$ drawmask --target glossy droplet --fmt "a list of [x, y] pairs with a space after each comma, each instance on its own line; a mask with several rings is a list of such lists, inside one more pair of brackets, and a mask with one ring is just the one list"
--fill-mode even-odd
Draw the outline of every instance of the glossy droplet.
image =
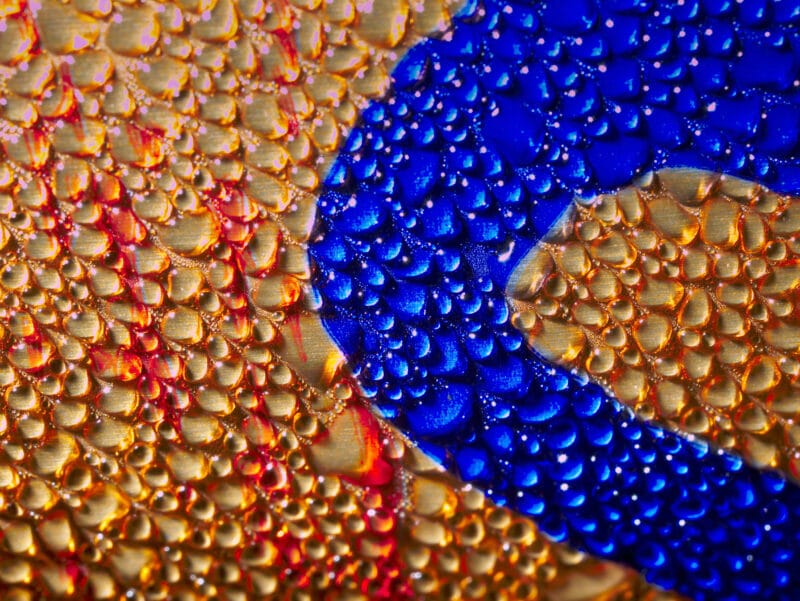
[[[359, 480], [379, 482], [384, 481], [389, 474], [384, 460], [380, 458], [380, 434], [376, 428], [377, 424], [370, 415], [360, 410], [354, 410], [340, 416], [330, 426], [329, 433], [321, 440], [312, 446], [312, 461], [322, 473], [338, 473]], [[334, 447], [332, 441], [342, 429], [359, 434], [366, 443], [362, 448], [351, 447], [350, 450], [343, 448], [334, 452]]]
[[47, 341], [43, 340], [41, 341], [33, 341], [26, 343], [20, 343], [11, 348], [8, 357], [11, 363], [16, 367], [23, 370], [34, 372], [40, 370], [50, 359], [54, 350], [52, 344]]
[[664, 196], [651, 203], [648, 208], [653, 225], [665, 236], [680, 245], [686, 245], [694, 239], [699, 229], [699, 224], [695, 218], [671, 198]]
[[[776, 249], [764, 243], [763, 216], [735, 200], [714, 193], [713, 175], [700, 172], [669, 171], [657, 174], [662, 189], [636, 191], [650, 217], [640, 222], [640, 229], [653, 225], [655, 230], [639, 229], [623, 235], [622, 225], [613, 225], [611, 231], [642, 251], [630, 268], [612, 266], [594, 251], [592, 264], [582, 277], [567, 270], [576, 244], [590, 248], [612, 236], [600, 236], [601, 224], [616, 222], [603, 201], [579, 212], [564, 230], [572, 232], [566, 240], [546, 243], [564, 277], [557, 280], [560, 286], [528, 288], [522, 275], [515, 288], [526, 291], [516, 296], [535, 312], [526, 320], [517, 319], [514, 324], [528, 334], [531, 346], [546, 357], [566, 365], [584, 365], [592, 376], [611, 386], [618, 399], [634, 405], [645, 416], [649, 410], [638, 403], [653, 403], [658, 417], [697, 433], [708, 433], [727, 448], [738, 448], [759, 464], [772, 462], [782, 448], [783, 464], [788, 471], [791, 444], [776, 447], [766, 425], [777, 419], [777, 429], [787, 436], [791, 426], [777, 417], [784, 407], [794, 416], [793, 393], [785, 385], [779, 362], [798, 352], [800, 332], [791, 316], [792, 303], [787, 301], [798, 283], [796, 261], [785, 246]], [[589, 333], [601, 323], [589, 318], [583, 285], [592, 297], [610, 308], [603, 346]], [[569, 354], [547, 354], [557, 344], [565, 344], [569, 330], [585, 334], [568, 360]], [[781, 230], [789, 233], [791, 198], [774, 204], [770, 210], [781, 213]], [[772, 410], [740, 409], [748, 397], [771, 398]], [[661, 226], [654, 215], [659, 213], [686, 220], [683, 227], [670, 231], [675, 222], [665, 219]], [[758, 293], [771, 301], [759, 309], [751, 283], [758, 282]], [[758, 351], [760, 332], [772, 351]], [[668, 248], [672, 239], [685, 243], [680, 250]], [[732, 428], [748, 435], [740, 439], [729, 435]], [[692, 222], [699, 225], [700, 238], [694, 237]], [[570, 312], [558, 312], [560, 304], [570, 304]], [[657, 359], [645, 365], [641, 353]], [[682, 377], [698, 384], [696, 388], [681, 381]], [[709, 277], [716, 278], [714, 287], [705, 283]], [[707, 250], [737, 247], [740, 251]], [[540, 318], [551, 330], [539, 326]], [[559, 330], [560, 336], [547, 335]], [[599, 235], [586, 234], [594, 229]]]

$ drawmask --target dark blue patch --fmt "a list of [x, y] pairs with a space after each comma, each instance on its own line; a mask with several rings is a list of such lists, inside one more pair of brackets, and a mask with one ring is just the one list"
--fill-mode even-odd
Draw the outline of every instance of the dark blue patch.
[[543, 530], [556, 539], [644, 571], [650, 581], [700, 600], [796, 599], [800, 572], [790, 567], [800, 559], [800, 489], [777, 476], [748, 467], [740, 459], [639, 421], [600, 389], [542, 361], [527, 348], [523, 336], [512, 327], [503, 290], [515, 262], [549, 229], [574, 196], [614, 191], [644, 171], [671, 165], [712, 169], [756, 180], [781, 192], [800, 193], [798, 68], [800, 64], [800, 8], [795, 0], [550, 0], [520, 3], [493, 1], [469, 3], [448, 39], [426, 41], [410, 51], [394, 71], [395, 86], [389, 98], [369, 106], [331, 171], [319, 201], [319, 226], [311, 247], [322, 315], [373, 403], [435, 459], [488, 490], [495, 501], [535, 517]]
[[472, 417], [473, 393], [469, 387], [461, 385], [453, 385], [446, 389], [436, 391], [433, 396], [433, 403], [422, 403], [415, 407], [411, 408], [407, 411], [408, 419], [413, 428], [424, 436], [440, 437], [454, 434], [467, 425]]

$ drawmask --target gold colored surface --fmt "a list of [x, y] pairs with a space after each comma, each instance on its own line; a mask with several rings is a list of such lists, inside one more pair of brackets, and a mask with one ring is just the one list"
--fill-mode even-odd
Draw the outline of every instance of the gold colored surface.
[[702, 435], [723, 448], [737, 451], [755, 465], [777, 467], [795, 479], [800, 478], [800, 431], [795, 423], [800, 413], [800, 327], [797, 312], [797, 295], [800, 288], [800, 200], [777, 194], [746, 181], [695, 170], [664, 170], [645, 178], [640, 184], [580, 205], [518, 266], [509, 291], [517, 306], [516, 325], [527, 334], [530, 346], [547, 358], [588, 373], [646, 419], [656, 419], [688, 433]]
[[[368, 411], [344, 369], [344, 362], [304, 303], [310, 272], [305, 245], [314, 223], [315, 192], [326, 166], [368, 100], [386, 91], [392, 65], [420, 38], [446, 30], [454, 5], [446, 0], [351, 2], [234, 0], [15, 2], [0, 3], [0, 405], [0, 592], [5, 599], [187, 600], [428, 598], [433, 599], [661, 599], [635, 575], [610, 564], [593, 561], [546, 540], [531, 522], [492, 505], [478, 491], [459, 485]], [[765, 380], [761, 370], [749, 375], [752, 387]], [[576, 586], [577, 572], [592, 583]]]

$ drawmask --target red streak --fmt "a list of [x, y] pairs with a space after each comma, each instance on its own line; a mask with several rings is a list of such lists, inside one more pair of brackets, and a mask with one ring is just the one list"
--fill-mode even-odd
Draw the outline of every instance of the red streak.
[[279, 96], [278, 103], [279, 107], [283, 110], [287, 117], [288, 121], [288, 134], [295, 137], [299, 132], [299, 124], [296, 112], [296, 108], [291, 94], [288, 94]]
[[74, 88], [74, 85], [71, 79], [71, 75], [67, 63], [63, 62], [60, 64], [59, 71], [62, 79], [64, 83], [71, 88]]
[[[149, 318], [139, 320], [130, 326], [134, 339], [134, 348], [92, 348], [89, 354], [96, 369], [129, 380], [138, 380], [143, 393], [162, 411], [167, 422], [180, 431], [185, 406], [175, 406], [171, 397], [186, 391], [192, 407], [194, 391], [181, 388], [181, 378], [176, 380], [159, 357], [162, 344], [141, 345], [136, 343], [148, 336], [161, 340], [156, 320], [152, 319], [147, 308], [136, 302], [137, 310]], [[134, 263], [135, 256], [127, 246], [133, 243], [143, 245], [142, 234], [144, 226], [131, 211], [128, 194], [115, 178], [93, 183], [93, 194], [109, 205], [116, 205], [120, 212], [113, 214], [108, 206], [98, 227], [111, 234], [113, 245], [109, 252], [109, 261], [115, 253], [120, 259], [114, 268], [126, 284], [129, 301], [136, 297], [132, 290], [142, 282]], [[385, 529], [371, 529], [365, 513], [367, 504], [359, 503], [370, 536], [379, 541], [385, 554], [375, 560], [379, 576], [377, 580], [353, 574], [353, 563], [327, 560], [325, 568], [335, 574], [331, 584], [342, 583], [348, 577], [356, 577], [361, 589], [372, 598], [396, 601], [413, 598], [396, 542], [398, 537], [396, 522]], [[366, 446], [367, 464], [362, 474], [352, 479], [362, 486], [367, 497], [380, 500], [374, 503], [390, 513], [394, 512], [400, 499], [396, 488], [398, 463], [382, 457], [380, 425], [366, 408], [366, 401], [354, 398], [348, 405], [357, 408], [359, 436], [348, 443]], [[248, 457], [238, 457], [235, 463], [238, 476], [257, 486], [277, 505], [284, 499], [294, 497], [291, 492], [292, 474], [277, 457], [273, 442], [265, 434]], [[309, 563], [301, 544], [290, 536], [275, 536], [265, 517], [263, 533], [247, 531], [248, 543], [267, 540], [278, 548], [277, 570], [292, 567], [296, 571]], [[126, 127], [131, 144], [137, 155], [148, 156], [163, 134], [154, 130], [145, 130], [128, 123]], [[244, 295], [246, 291], [242, 250], [246, 237], [239, 232], [234, 243], [234, 265], [238, 271], [230, 295]], [[273, 32], [278, 43], [275, 48], [286, 56], [288, 64], [297, 67], [298, 54], [291, 28]], [[299, 133], [299, 123], [292, 95], [286, 94], [279, 97], [279, 105], [288, 117], [290, 135]], [[293, 313], [286, 319], [300, 359], [307, 362], [298, 313]], [[259, 219], [235, 199], [228, 210], [242, 215], [227, 215], [242, 224], [236, 228], [251, 228]], [[86, 589], [86, 567], [69, 559], [65, 568], [79, 591]], [[70, 218], [51, 203], [47, 209], [57, 218], [57, 233], [65, 240], [73, 226]], [[63, 89], [74, 90], [68, 66], [62, 63], [60, 70]], [[79, 125], [77, 135], [85, 134], [78, 115], [72, 111], [63, 121]], [[360, 539], [365, 535], [344, 533], [353, 549], [361, 549]], [[262, 404], [251, 413], [271, 426], [271, 420], [260, 415], [267, 412]], [[310, 588], [309, 572], [295, 581], [299, 588]], [[293, 12], [286, 0], [274, 0], [276, 5], [288, 11], [294, 21]], [[208, 203], [221, 219], [224, 213], [218, 203]], [[331, 589], [324, 599], [334, 598], [337, 591]], [[320, 529], [315, 517], [310, 517], [318, 533]], [[25, 144], [35, 144], [36, 140], [25, 138]], [[223, 191], [229, 185], [220, 181]]]
[[304, 350], [302, 333], [299, 321], [299, 314], [295, 313], [286, 317], [286, 321], [289, 326], [293, 340], [298, 350], [298, 356], [301, 361], [305, 363], [309, 358]]
[[149, 156], [153, 148], [154, 139], [157, 142], [161, 137], [157, 132], [148, 130], [128, 123], [126, 127], [130, 143], [137, 156]]
[[[283, 52], [286, 57], [287, 61], [291, 66], [296, 68], [298, 64], [298, 53], [292, 32], [295, 21], [293, 13], [286, 0], [276, 0], [275, 5], [281, 10], [288, 11], [291, 17], [290, 30], [278, 29], [271, 32], [277, 39]], [[289, 123], [289, 134], [295, 137], [299, 132], [299, 125], [296, 113], [296, 108], [290, 93], [279, 97], [278, 104], [287, 116]], [[277, 67], [270, 75], [271, 79], [283, 84], [289, 83], [285, 81]]]

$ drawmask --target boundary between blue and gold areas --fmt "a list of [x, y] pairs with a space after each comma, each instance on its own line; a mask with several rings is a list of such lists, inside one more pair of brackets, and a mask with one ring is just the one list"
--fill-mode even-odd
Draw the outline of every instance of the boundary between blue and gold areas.
[[617, 190], [642, 172], [667, 166], [701, 167], [755, 180], [781, 192], [800, 192], [800, 81], [800, 1], [707, 1], [577, 0], [565, 2], [469, 4], [445, 39], [424, 41], [410, 51], [394, 71], [394, 88], [388, 97], [367, 107], [330, 172], [319, 205], [317, 233], [311, 245], [323, 318], [376, 407], [444, 465], [486, 490], [496, 502], [532, 516], [554, 538], [642, 570], [650, 581], [698, 599], [788, 599], [796, 597], [800, 574], [793, 566], [800, 558], [800, 489], [774, 473], [755, 470], [734, 456], [640, 421], [596, 386], [545, 363], [527, 348], [521, 334], [512, 327], [503, 288], [515, 263], [544, 234], [575, 196]]

